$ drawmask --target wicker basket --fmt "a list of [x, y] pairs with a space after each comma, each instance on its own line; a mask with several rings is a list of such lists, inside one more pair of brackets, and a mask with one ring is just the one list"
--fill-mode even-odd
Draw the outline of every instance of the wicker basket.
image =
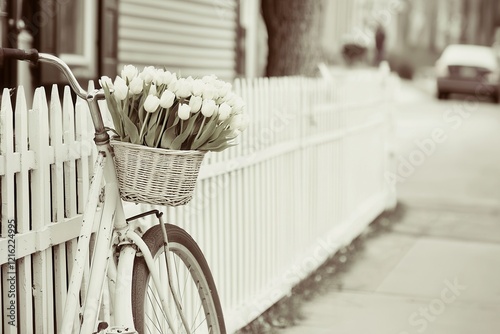
[[119, 184], [121, 198], [125, 201], [158, 205], [178, 206], [188, 203], [191, 199], [195, 187], [200, 166], [206, 152], [190, 150], [170, 150], [150, 147], [117, 141], [112, 141]]

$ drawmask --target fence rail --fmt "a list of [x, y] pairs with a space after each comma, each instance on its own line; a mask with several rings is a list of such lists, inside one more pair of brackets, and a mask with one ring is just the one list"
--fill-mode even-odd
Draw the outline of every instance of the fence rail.
[[[193, 201], [184, 207], [167, 208], [167, 220], [183, 227], [198, 241], [210, 264], [219, 289], [230, 332], [242, 327], [289, 292], [292, 287], [316, 268], [328, 257], [359, 234], [389, 203], [392, 195], [383, 178], [388, 166], [388, 114], [394, 82], [378, 73], [364, 72], [354, 76], [337, 77], [332, 82], [301, 78], [264, 78], [234, 81], [234, 89], [245, 98], [252, 123], [238, 145], [222, 153], [209, 154], [200, 172], [200, 178]], [[8, 319], [12, 296], [8, 294], [15, 290], [17, 328], [3, 321], [3, 333], [56, 333], [66, 296], [67, 275], [70, 271], [93, 163], [92, 129], [86, 105], [82, 100], [73, 101], [67, 87], [61, 100], [55, 87], [48, 98], [41, 87], [35, 91], [32, 109], [26, 105], [24, 91], [20, 86], [13, 102], [8, 89], [3, 90], [0, 114], [0, 151], [1, 221], [0, 225], [1, 307], [4, 319]], [[125, 209], [130, 214], [147, 209], [144, 205], [129, 205]], [[11, 288], [9, 277], [15, 272], [17, 285]], [[15, 235], [11, 233], [15, 221]], [[86, 290], [86, 277], [82, 288]]]

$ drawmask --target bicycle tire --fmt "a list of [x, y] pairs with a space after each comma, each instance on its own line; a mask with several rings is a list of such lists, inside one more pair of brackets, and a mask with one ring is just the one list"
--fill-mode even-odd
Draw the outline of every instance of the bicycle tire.
[[[171, 261], [172, 281], [179, 277], [179, 273], [182, 275], [186, 274], [183, 290], [180, 295], [181, 303], [185, 315], [192, 326], [191, 333], [204, 333], [225, 334], [226, 332], [222, 309], [214, 280], [207, 262], [199, 246], [187, 232], [175, 225], [165, 224], [169, 242], [169, 256], [172, 256]], [[160, 306], [158, 301], [154, 299], [153, 289], [154, 285], [149, 269], [143, 257], [137, 256], [134, 262], [132, 285], [132, 299], [134, 324], [138, 333], [143, 334], [154, 328], [154, 333], [171, 333], [165, 319], [159, 319], [157, 310]], [[163, 255], [163, 236], [160, 225], [156, 225], [149, 229], [143, 236], [143, 240], [148, 246], [157, 264], [163, 266], [165, 261]], [[166, 266], [164, 266], [165, 278], [160, 280], [165, 283], [165, 288], [170, 291], [166, 276]], [[169, 304], [175, 314], [175, 308], [169, 292]], [[202, 308], [205, 318], [201, 323], [198, 317]], [[174, 327], [181, 328], [182, 324], [178, 316]], [[189, 289], [185, 289], [187, 284], [198, 293], [189, 293]], [[188, 306], [193, 308], [194, 312], [188, 312]], [[179, 283], [173, 282], [173, 286], [177, 285], [181, 291]], [[153, 320], [158, 321], [157, 325], [151, 324]], [[189, 298], [188, 304], [183, 303]], [[147, 316], [151, 312], [154, 316]]]

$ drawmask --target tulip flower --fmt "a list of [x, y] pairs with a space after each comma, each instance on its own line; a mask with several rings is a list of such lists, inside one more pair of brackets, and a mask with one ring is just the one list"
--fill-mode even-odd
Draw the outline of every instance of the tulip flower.
[[236, 97], [233, 107], [233, 113], [237, 114], [241, 114], [244, 110], [245, 106], [245, 104], [242, 98], [238, 96], [239, 97]]
[[217, 76], [213, 75], [207, 75], [203, 77], [202, 78], [201, 80], [205, 83], [208, 84], [213, 84], [214, 81], [217, 80]]
[[220, 121], [224, 121], [228, 118], [232, 111], [232, 107], [228, 104], [224, 102], [224, 103], [221, 104], [219, 108], [218, 118]]
[[174, 91], [175, 91], [174, 89], [178, 80], [176, 73], [172, 73], [172, 75], [170, 79], [170, 81], [167, 85], [169, 90]]
[[150, 113], [154, 113], [158, 108], [160, 104], [160, 100], [157, 96], [153, 95], [148, 95], [144, 103], [144, 110], [145, 110]]
[[187, 104], [180, 104], [178, 111], [178, 115], [181, 120], [188, 120], [191, 112], [191, 107]]
[[109, 89], [113, 89], [114, 88], [112, 79], [110, 77], [106, 76], [102, 76], [100, 80], [99, 81], [100, 86], [104, 88], [105, 86]]
[[212, 83], [208, 83], [206, 85], [205, 83], [204, 89], [202, 95], [203, 95], [203, 99], [208, 100], [215, 99], [218, 97], [217, 94], [217, 90]]
[[219, 97], [223, 98], [228, 94], [231, 92], [232, 86], [230, 83], [225, 83], [219, 88], [218, 93]]
[[130, 92], [135, 95], [139, 94], [143, 91], [143, 87], [144, 83], [142, 79], [138, 77], [134, 77], [136, 78], [133, 78], [129, 85]]
[[243, 132], [248, 126], [248, 121], [247, 117], [243, 114], [237, 114], [232, 117], [231, 122], [229, 126], [231, 129], [236, 130]]
[[156, 68], [154, 77], [153, 82], [155, 85], [160, 86], [163, 84], [163, 75], [165, 71], [162, 69], [157, 69]]
[[166, 109], [171, 107], [173, 104], [175, 100], [175, 94], [169, 90], [165, 90], [162, 94], [160, 100], [160, 105], [161, 107]]
[[114, 80], [106, 76], [99, 79], [117, 133], [121, 140], [133, 143], [157, 148], [174, 149], [183, 149], [220, 151], [235, 144], [232, 140], [247, 128], [249, 122], [244, 112], [245, 104], [240, 96], [233, 92], [231, 84], [218, 79], [215, 75], [208, 75], [199, 79], [191, 77], [178, 78], [176, 74], [166, 70], [149, 66], [140, 71], [134, 65], [125, 65]]
[[143, 79], [146, 84], [150, 84], [154, 79], [156, 74], [156, 71], [154, 67], [152, 66], [147, 66], [149, 67], [145, 67], [141, 73], [139, 75], [140, 78]]
[[177, 97], [181, 98], [185, 98], [189, 97], [192, 93], [192, 83], [191, 83], [186, 79], [182, 78], [178, 80], [177, 81], [175, 85], [175, 92]]
[[114, 83], [114, 93], [113, 93], [116, 100], [119, 101], [125, 100], [128, 94], [128, 89], [129, 89], [125, 81], [125, 80], [118, 76], [117, 76]]
[[156, 85], [153, 83], [152, 82], [149, 90], [148, 95], [155, 95], [156, 97], [157, 93]]
[[173, 74], [169, 71], [163, 71], [163, 70], [160, 72], [158, 72], [157, 83], [159, 85], [169, 85], [172, 81], [175, 75], [176, 74]]
[[207, 100], [203, 100], [202, 106], [201, 109], [203, 116], [207, 117], [211, 117], [214, 113], [217, 107], [217, 106], [214, 100], [209, 99]]
[[201, 79], [197, 79], [192, 82], [192, 91], [193, 95], [200, 96], [201, 96], [204, 91], [205, 85], [205, 84]]
[[138, 74], [138, 70], [135, 66], [131, 65], [125, 65], [121, 72], [121, 77], [128, 83], [130, 83]]
[[192, 113], [195, 113], [199, 111], [202, 105], [202, 98], [199, 96], [191, 96], [189, 103], [190, 108]]

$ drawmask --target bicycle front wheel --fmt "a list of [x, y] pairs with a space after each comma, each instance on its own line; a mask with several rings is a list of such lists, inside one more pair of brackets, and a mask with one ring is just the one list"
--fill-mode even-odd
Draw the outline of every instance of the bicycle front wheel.
[[[132, 289], [132, 300], [135, 329], [141, 334], [146, 333], [174, 333], [187, 333], [176, 309], [174, 300], [172, 296], [172, 290], [176, 291], [190, 333], [205, 333], [222, 334], [226, 333], [222, 310], [219, 298], [212, 275], [206, 260], [198, 245], [187, 232], [176, 226], [169, 224], [165, 224], [169, 242], [169, 259], [172, 282], [168, 284], [168, 276], [163, 244], [163, 234], [159, 225], [152, 227], [143, 236], [143, 240], [148, 246], [154, 258], [156, 269], [160, 276], [160, 281], [165, 285], [161, 288], [168, 293], [168, 299], [169, 310], [164, 310], [158, 297], [157, 289], [151, 276], [150, 271], [143, 257], [137, 257], [134, 263]], [[172, 315], [170, 324], [168, 324], [166, 315], [168, 311]]]

